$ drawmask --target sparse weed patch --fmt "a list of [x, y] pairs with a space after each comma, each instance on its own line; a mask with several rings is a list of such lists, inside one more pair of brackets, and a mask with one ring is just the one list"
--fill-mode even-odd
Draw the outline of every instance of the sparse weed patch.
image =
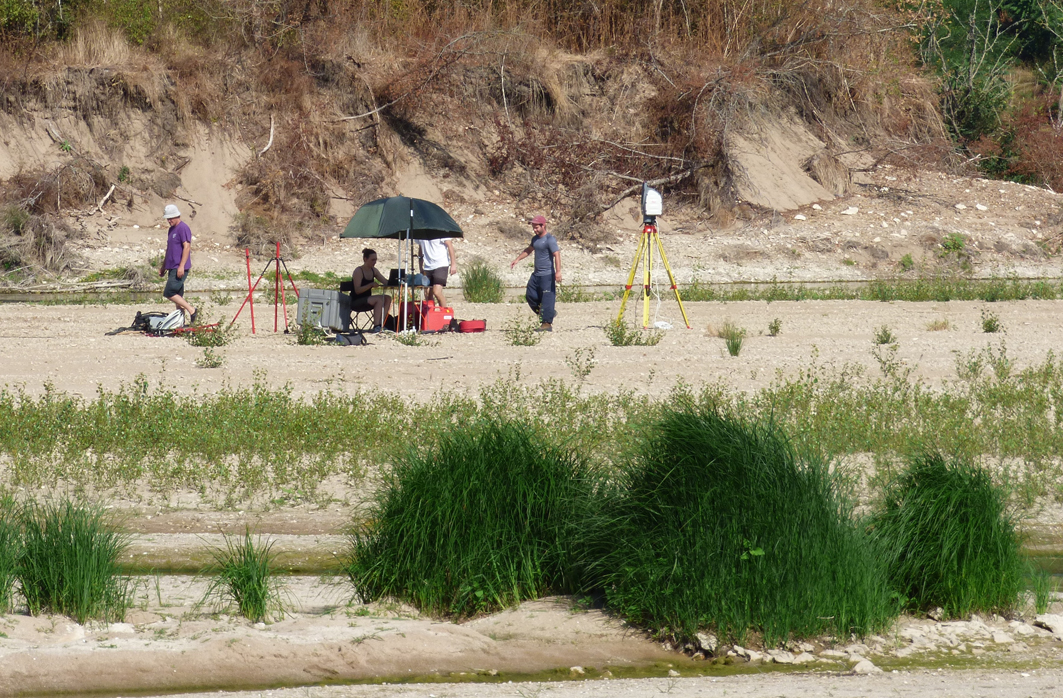
[[595, 353], [594, 347], [582, 347], [574, 350], [573, 354], [569, 355], [565, 357], [565, 362], [572, 372], [578, 383], [582, 385], [589, 376], [596, 364]]
[[780, 318], [775, 318], [769, 322], [768, 326], [768, 330], [769, 336], [776, 337], [781, 333], [782, 326], [782, 322]]
[[657, 330], [641, 330], [630, 325], [623, 318], [618, 318], [606, 324], [604, 331], [612, 346], [655, 346], [663, 339], [663, 334]]
[[256, 540], [248, 529], [243, 536], [225, 536], [225, 547], [211, 551], [213, 562], [203, 573], [211, 578], [209, 587], [199, 605], [212, 605], [216, 610], [235, 604], [241, 615], [253, 622], [276, 620], [285, 615], [284, 586], [272, 570], [277, 555], [272, 552], [273, 542], [269, 538]]
[[981, 314], [981, 325], [983, 333], [998, 333], [1003, 331], [1003, 327], [998, 316], [994, 312], [982, 309]]
[[517, 315], [507, 324], [503, 331], [506, 338], [509, 343], [514, 346], [537, 346], [542, 339], [543, 333], [535, 331], [539, 327], [539, 323], [534, 320], [525, 318], [523, 315]]
[[902, 256], [898, 263], [898, 266], [902, 272], [906, 272], [910, 271], [915, 267], [915, 263], [910, 253], [906, 253], [906, 254]]
[[19, 517], [23, 540], [23, 550], [17, 566], [19, 586], [31, 614], [54, 613], [66, 615], [83, 624], [88, 620], [121, 621], [131, 601], [132, 589], [129, 579], [120, 572], [120, 561], [127, 547], [127, 538], [116, 530], [100, 508], [63, 500], [49, 503], [28, 502], [21, 507]]
[[201, 368], [220, 368], [224, 363], [224, 355], [220, 353], [215, 353], [213, 349], [209, 346], [204, 348], [203, 356], [196, 360], [196, 365]]
[[326, 331], [313, 322], [308, 320], [298, 326], [298, 330], [295, 336], [295, 344], [302, 346], [317, 346], [331, 344], [329, 337]]
[[895, 344], [897, 341], [897, 337], [888, 326], [883, 325], [877, 328], [876, 328], [873, 339], [874, 344], [879, 345]]
[[949, 320], [945, 319], [939, 319], [928, 322], [925, 329], [932, 332], [939, 331], [945, 331], [949, 330], [951, 326]]

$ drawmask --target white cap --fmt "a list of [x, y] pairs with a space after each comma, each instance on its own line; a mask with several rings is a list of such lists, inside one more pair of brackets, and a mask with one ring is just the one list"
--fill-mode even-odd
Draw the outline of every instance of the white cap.
[[165, 206], [164, 213], [164, 218], [168, 219], [177, 218], [181, 216], [181, 214], [178, 209], [176, 205], [170, 204]]

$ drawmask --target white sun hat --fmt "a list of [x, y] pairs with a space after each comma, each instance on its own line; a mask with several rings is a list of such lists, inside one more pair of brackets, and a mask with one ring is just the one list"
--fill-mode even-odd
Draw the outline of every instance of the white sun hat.
[[177, 218], [181, 216], [181, 214], [178, 209], [176, 205], [170, 204], [165, 206], [164, 213], [164, 218], [168, 219]]

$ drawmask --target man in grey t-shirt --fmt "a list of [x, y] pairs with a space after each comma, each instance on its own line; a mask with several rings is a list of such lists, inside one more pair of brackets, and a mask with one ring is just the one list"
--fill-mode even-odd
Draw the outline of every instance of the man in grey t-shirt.
[[542, 324], [537, 331], [552, 332], [552, 323], [555, 317], [556, 283], [562, 282], [561, 262], [558, 241], [553, 235], [546, 232], [546, 218], [540, 215], [533, 218], [531, 222], [534, 234], [528, 247], [523, 250], [511, 264], [511, 269], [524, 258], [534, 253], [534, 271], [528, 282], [526, 289], [526, 299], [532, 310], [540, 316]]

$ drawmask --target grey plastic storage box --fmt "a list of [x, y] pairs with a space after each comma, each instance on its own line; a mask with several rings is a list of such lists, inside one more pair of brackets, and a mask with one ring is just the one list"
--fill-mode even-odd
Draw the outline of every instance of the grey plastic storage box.
[[350, 304], [349, 296], [334, 290], [310, 289], [301, 289], [298, 302], [296, 323], [301, 327], [305, 322], [317, 327], [331, 329], [335, 331], [345, 331], [349, 330]]

